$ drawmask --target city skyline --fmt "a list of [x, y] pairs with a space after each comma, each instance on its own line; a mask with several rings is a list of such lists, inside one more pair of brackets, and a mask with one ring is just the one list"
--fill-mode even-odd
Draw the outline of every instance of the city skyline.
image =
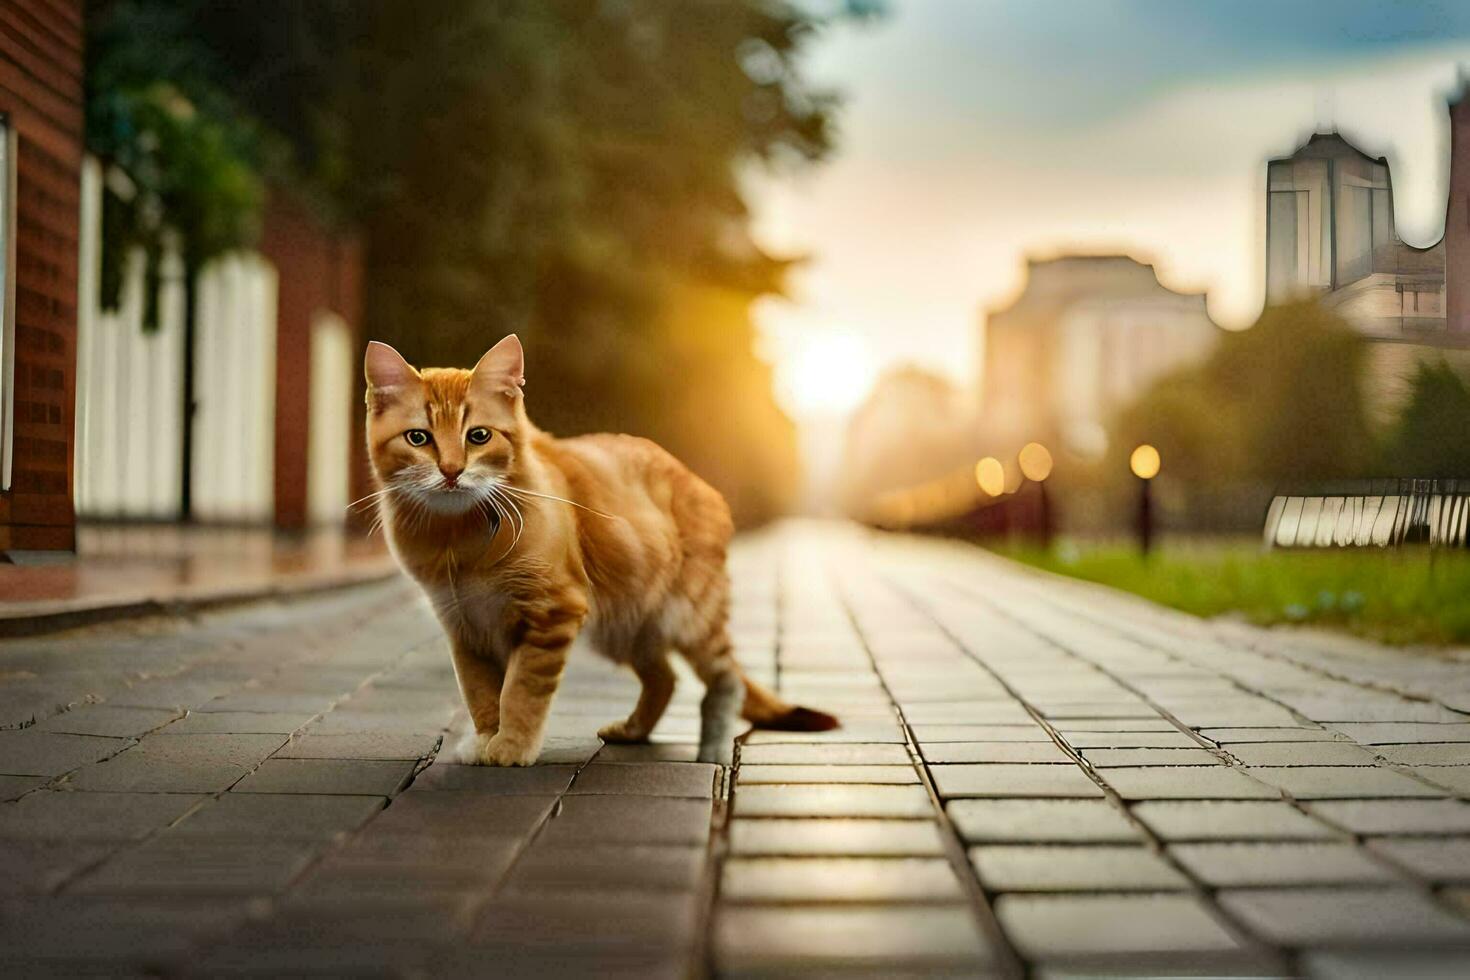
[[[1336, 5], [1331, 23], [1284, 15], [1274, 43], [1235, 45], [1231, 38], [1260, 32], [1261, 4], [1238, 8], [1239, 24], [1211, 3], [1164, 15], [1149, 3], [1114, 5], [1112, 20], [1082, 13], [1060, 17], [1055, 6], [898, 4], [876, 25], [841, 28], [813, 47], [812, 73], [848, 96], [836, 159], [814, 174], [756, 181], [757, 230], [768, 248], [813, 256], [793, 277], [791, 301], [767, 300], [759, 310], [764, 352], [774, 363], [781, 402], [805, 426], [846, 413], [883, 369], [911, 362], [966, 385], [973, 383], [982, 310], [1002, 305], [1020, 291], [1026, 260], [1068, 252], [1126, 252], [1155, 264], [1166, 287], [1208, 293], [1210, 314], [1227, 329], [1250, 325], [1264, 300], [1264, 190], [1266, 160], [1290, 154], [1316, 131], [1337, 131], [1393, 168], [1398, 231], [1409, 244], [1430, 245], [1442, 235], [1448, 175], [1448, 116], [1445, 106], [1470, 55], [1465, 15], [1429, 4], [1394, 9], [1394, 24], [1365, 4]], [[1062, 60], [1047, 66], [1004, 56], [1007, 37], [1033, 55], [1037, 32], [1049, 33]], [[1088, 76], [1103, 56], [1116, 70]], [[1089, 55], [1082, 36], [1092, 37], [1103, 54]]]

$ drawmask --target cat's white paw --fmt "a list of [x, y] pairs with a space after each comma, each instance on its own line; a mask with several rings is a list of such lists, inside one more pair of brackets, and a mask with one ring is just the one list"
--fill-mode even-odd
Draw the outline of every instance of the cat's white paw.
[[529, 766], [534, 764], [539, 753], [539, 747], [508, 739], [502, 734], [498, 733], [488, 739], [480, 753], [480, 764], [492, 766]]
[[450, 761], [466, 765], [479, 765], [483, 764], [485, 750], [493, 737], [492, 735], [472, 732], [465, 734], [452, 749], [450, 755]]

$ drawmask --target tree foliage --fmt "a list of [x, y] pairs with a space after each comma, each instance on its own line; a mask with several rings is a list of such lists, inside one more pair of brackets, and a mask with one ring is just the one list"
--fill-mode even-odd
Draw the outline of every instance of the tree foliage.
[[103, 194], [102, 302], [105, 309], [118, 306], [128, 257], [138, 251], [146, 257], [145, 328], [157, 327], [160, 270], [165, 249], [176, 248], [189, 283], [208, 260], [251, 243], [258, 231], [258, 215], [264, 198], [263, 171], [269, 141], [216, 84], [210, 52], [188, 32], [182, 9], [175, 5], [126, 0], [105, 3], [94, 0], [88, 4], [86, 144], [109, 171]]
[[1431, 478], [1447, 477], [1470, 478], [1470, 387], [1448, 364], [1441, 361], [1419, 364], [1411, 383], [1409, 397], [1398, 418], [1385, 436], [1383, 451], [1384, 471], [1395, 476]]
[[1363, 390], [1363, 342], [1344, 322], [1311, 301], [1269, 308], [1249, 330], [1225, 335], [1213, 355], [1204, 363], [1167, 376], [1119, 416], [1114, 443], [1124, 455], [1142, 441], [1158, 446], [1170, 478], [1194, 487], [1247, 480], [1269, 484], [1367, 475], [1373, 458], [1373, 438], [1369, 428]]
[[768, 369], [754, 356], [750, 303], [780, 289], [788, 261], [765, 253], [751, 240], [742, 178], [749, 167], [796, 167], [822, 158], [832, 143], [833, 96], [810, 85], [798, 68], [800, 52], [828, 16], [871, 13], [871, 3], [838, 4], [820, 17], [780, 0], [262, 0], [249, 4], [129, 0], [128, 7], [163, 9], [173, 30], [199, 42], [204, 54], [179, 59], [178, 72], [218, 88], [292, 147], [295, 171], [364, 242], [367, 331], [421, 364], [469, 364], [503, 333], [518, 331], [527, 345], [532, 413], [556, 432], [622, 429], [657, 438], [713, 478], [747, 520], [779, 508], [795, 475], [795, 434], [772, 400]]

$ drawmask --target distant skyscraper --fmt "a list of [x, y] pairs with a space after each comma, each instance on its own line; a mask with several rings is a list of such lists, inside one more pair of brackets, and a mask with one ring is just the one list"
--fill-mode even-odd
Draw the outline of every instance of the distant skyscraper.
[[1371, 158], [1337, 134], [1317, 134], [1289, 157], [1268, 164], [1267, 253], [1267, 300], [1276, 303], [1315, 294], [1367, 337], [1382, 340], [1437, 343], [1447, 340], [1445, 242], [1421, 249], [1405, 244], [1396, 234], [1391, 180], [1387, 160]]

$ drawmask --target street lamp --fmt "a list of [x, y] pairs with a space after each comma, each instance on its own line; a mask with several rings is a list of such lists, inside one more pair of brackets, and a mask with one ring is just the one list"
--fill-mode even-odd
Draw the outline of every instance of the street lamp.
[[1018, 454], [1018, 463], [1023, 476], [1037, 485], [1038, 489], [1039, 517], [1039, 534], [1043, 547], [1050, 547], [1053, 529], [1052, 510], [1045, 482], [1052, 471], [1054, 461], [1049, 451], [1039, 443], [1033, 442], [1025, 445]]
[[1137, 531], [1141, 554], [1147, 555], [1152, 548], [1153, 525], [1151, 490], [1152, 481], [1160, 471], [1161, 458], [1157, 449], [1151, 445], [1144, 443], [1135, 448], [1130, 457], [1130, 469], [1140, 482], [1140, 490], [1137, 520]]

